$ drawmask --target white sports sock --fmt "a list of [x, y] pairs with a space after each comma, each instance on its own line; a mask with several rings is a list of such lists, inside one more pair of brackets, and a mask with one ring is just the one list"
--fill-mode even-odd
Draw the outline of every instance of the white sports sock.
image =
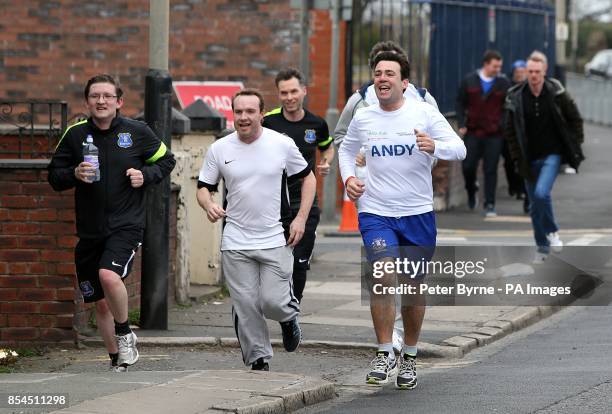
[[395, 359], [395, 354], [393, 348], [393, 344], [391, 343], [380, 343], [382, 344], [378, 344], [378, 351], [383, 351], [388, 353], [391, 360]]
[[416, 357], [417, 353], [417, 346], [412, 346], [404, 345], [402, 348], [402, 355], [405, 354], [407, 354], [413, 357]]

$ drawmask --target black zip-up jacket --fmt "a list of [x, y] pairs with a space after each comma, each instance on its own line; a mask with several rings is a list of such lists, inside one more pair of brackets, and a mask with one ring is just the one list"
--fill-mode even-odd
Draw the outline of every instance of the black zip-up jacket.
[[[552, 100], [551, 105], [553, 109], [553, 121], [558, 128], [562, 144], [562, 162], [568, 164], [577, 170], [581, 162], [585, 159], [581, 147], [584, 140], [583, 121], [575, 103], [562, 84], [554, 78], [545, 78], [544, 87], [547, 91], [546, 96]], [[527, 143], [528, 139], [538, 139], [538, 137], [527, 137], [526, 132], [523, 98], [523, 89], [528, 87], [527, 80], [512, 87], [508, 92], [505, 104], [506, 114], [504, 132], [511, 157], [517, 166], [519, 174], [524, 178], [532, 181], [536, 179], [531, 172]]]
[[[75, 187], [75, 202], [77, 234], [81, 238], [98, 238], [105, 237], [120, 229], [130, 228], [143, 229], [145, 224], [144, 190], [148, 184], [157, 183], [170, 174], [175, 164], [174, 156], [145, 123], [118, 116], [112, 122], [109, 130], [100, 130], [90, 119], [79, 122], [67, 128], [59, 143], [48, 167], [48, 181], [57, 192]], [[75, 169], [83, 160], [83, 145], [88, 134], [92, 135], [94, 144], [99, 149], [100, 182], [84, 183], [75, 177]], [[133, 188], [125, 171], [131, 168], [143, 171], [144, 185], [138, 188]]]

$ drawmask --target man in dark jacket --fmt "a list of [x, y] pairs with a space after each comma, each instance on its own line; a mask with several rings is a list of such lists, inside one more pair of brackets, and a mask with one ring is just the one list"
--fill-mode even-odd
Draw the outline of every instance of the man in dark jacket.
[[[131, 331], [128, 321], [128, 295], [123, 280], [129, 275], [136, 252], [141, 244], [145, 220], [144, 187], [159, 182], [171, 172], [175, 164], [173, 155], [146, 124], [119, 116], [119, 110], [123, 104], [122, 90], [110, 75], [97, 75], [90, 79], [85, 87], [84, 94], [90, 117], [67, 128], [58, 145], [48, 168], [48, 179], [53, 188], [58, 191], [74, 188], [77, 232], [79, 239], [75, 251], [76, 273], [85, 303], [95, 303], [97, 324], [111, 360], [111, 370], [118, 372], [127, 370], [127, 366], [137, 363], [139, 356], [136, 346], [137, 336]], [[88, 141], [98, 148], [98, 153], [84, 157], [83, 150]]]
[[499, 52], [492, 50], [487, 50], [484, 55], [482, 68], [469, 74], [461, 83], [458, 93], [456, 105], [456, 112], [460, 134], [464, 137], [467, 155], [463, 163], [463, 172], [468, 198], [468, 205], [470, 209], [476, 208], [478, 201], [477, 195], [478, 189], [476, 178], [477, 169], [480, 159], [484, 160], [483, 164], [485, 187], [485, 213], [487, 217], [496, 217], [495, 206], [495, 195], [497, 183], [497, 167], [504, 143], [501, 128], [504, 99], [511, 82], [501, 73], [502, 57]]
[[[524, 181], [520, 175], [517, 172], [509, 152], [508, 144], [505, 139], [502, 153], [504, 170], [505, 170], [508, 186], [509, 195], [511, 196], [515, 195], [518, 200], [523, 200], [523, 209], [524, 213], [529, 213], [529, 199], [526, 192]], [[521, 59], [522, 60], [516, 60], [512, 65], [512, 70], [509, 76], [512, 86], [526, 81], [527, 77], [526, 61]]]
[[547, 66], [546, 55], [536, 51], [531, 54], [527, 62], [527, 81], [516, 85], [509, 90], [505, 105], [507, 111], [505, 130], [511, 156], [517, 167], [519, 174], [525, 179], [527, 192], [531, 201], [530, 211], [535, 240], [538, 247], [534, 263], [543, 263], [551, 249], [558, 252], [562, 249], [563, 244], [558, 234], [558, 227], [554, 217], [551, 196], [552, 187], [557, 176], [561, 162], [565, 162], [576, 169], [584, 158], [581, 148], [583, 140], [583, 121], [573, 100], [558, 80], [545, 77]]

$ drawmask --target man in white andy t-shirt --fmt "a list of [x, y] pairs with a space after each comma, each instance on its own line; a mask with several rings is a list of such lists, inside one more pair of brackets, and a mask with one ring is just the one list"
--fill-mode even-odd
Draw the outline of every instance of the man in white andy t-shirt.
[[[434, 157], [446, 160], [462, 160], [466, 154], [465, 146], [442, 115], [430, 104], [406, 99], [402, 92], [408, 85], [409, 64], [405, 56], [390, 52], [382, 52], [374, 59], [374, 85], [379, 104], [360, 109], [353, 118], [339, 150], [340, 169], [348, 196], [353, 200], [358, 200], [359, 226], [368, 259], [371, 263], [392, 261], [405, 255], [406, 251], [418, 253], [418, 257], [409, 256], [413, 260], [430, 260], [436, 243], [436, 230], [433, 202], [431, 167]], [[424, 298], [402, 307], [402, 318], [404, 326], [404, 342], [399, 368], [393, 351], [392, 334], [395, 315], [395, 300], [393, 296], [372, 294], [370, 304], [373, 322], [378, 342], [378, 350], [365, 382], [376, 385], [384, 384], [397, 373], [396, 386], [401, 389], [412, 389], [417, 386], [416, 367], [417, 343], [425, 311]], [[366, 154], [368, 174], [365, 183], [355, 177], [355, 157], [363, 144], [369, 149]], [[390, 272], [375, 281], [385, 286], [395, 286], [396, 273]], [[418, 280], [426, 275], [410, 275]]]
[[[208, 151], [199, 176], [197, 198], [211, 223], [226, 218], [221, 247], [223, 270], [232, 301], [232, 315], [244, 362], [255, 370], [269, 370], [268, 362], [273, 354], [265, 318], [280, 321], [284, 347], [289, 352], [295, 351], [300, 343], [301, 333], [298, 322], [299, 304], [292, 292], [291, 280], [293, 264], [292, 248], [302, 239], [306, 220], [314, 199], [316, 180], [293, 140], [281, 134], [261, 126], [264, 113], [264, 103], [260, 92], [247, 89], [237, 92], [232, 101], [235, 132], [213, 143]], [[287, 176], [303, 178], [300, 209], [285, 235], [281, 221], [282, 208], [289, 208], [283, 183]], [[211, 193], [216, 191], [220, 178], [224, 179], [227, 192], [227, 208], [224, 209], [213, 201]]]

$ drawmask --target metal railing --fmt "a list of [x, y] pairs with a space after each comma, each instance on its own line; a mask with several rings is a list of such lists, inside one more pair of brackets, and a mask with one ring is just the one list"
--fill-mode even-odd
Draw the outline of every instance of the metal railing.
[[[24, 158], [28, 159], [37, 158], [49, 158], [53, 153], [62, 133], [71, 120], [68, 116], [68, 105], [65, 101], [47, 100], [14, 100], [0, 99], [0, 158]], [[82, 119], [82, 114], [78, 114], [72, 119]]]
[[486, 49], [496, 49], [503, 55], [503, 73], [510, 73], [513, 60], [524, 59], [536, 48], [546, 54], [551, 69], [555, 64], [555, 16], [553, 7], [543, 0], [524, 1], [480, 0], [463, 1], [459, 0], [431, 0], [431, 37], [429, 71], [427, 87], [436, 99], [442, 112], [448, 112], [454, 110], [459, 86], [463, 78], [472, 71], [481, 66], [482, 56]]
[[364, 82], [371, 79], [367, 58], [371, 47], [379, 40], [394, 40], [400, 43], [407, 52], [411, 63], [411, 82], [420, 87], [427, 87], [435, 98], [441, 111], [448, 112], [454, 110], [457, 91], [461, 81], [467, 74], [480, 66], [482, 55], [487, 48], [498, 49], [504, 57], [504, 72], [509, 74], [513, 60], [524, 59], [536, 48], [546, 54], [551, 68], [555, 65], [555, 13], [551, 3], [544, 0], [511, 1], [507, 0], [353, 0], [352, 16], [346, 38], [346, 76], [345, 91], [347, 98]]
[[429, 56], [430, 5], [425, 2], [421, 3], [402, 0], [353, 0], [352, 15], [346, 39], [346, 66], [345, 93], [347, 98], [362, 84], [372, 78], [370, 69], [368, 65], [368, 57], [371, 47], [380, 40], [393, 40], [399, 43], [407, 52], [410, 58], [412, 68], [411, 79], [414, 84], [426, 86], [427, 80]]
[[574, 73], [567, 73], [566, 84], [569, 94], [574, 98], [582, 116], [585, 121], [593, 122], [608, 126], [612, 126], [612, 80], [608, 80], [595, 78], [588, 78], [582, 75]]

